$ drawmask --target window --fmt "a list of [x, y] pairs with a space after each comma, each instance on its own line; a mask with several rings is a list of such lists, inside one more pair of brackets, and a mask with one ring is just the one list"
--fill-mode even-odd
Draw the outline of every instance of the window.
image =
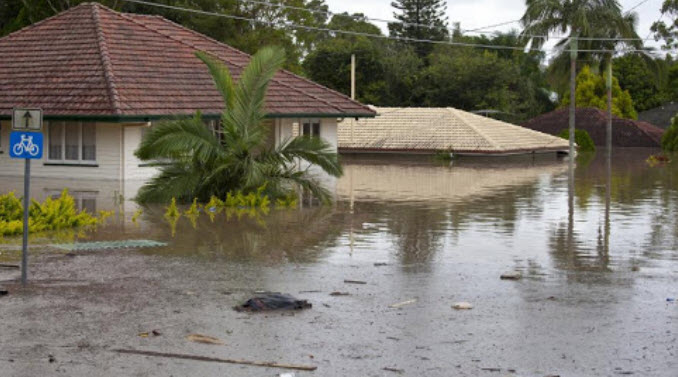
[[302, 135], [305, 136], [316, 137], [320, 137], [320, 119], [306, 119], [302, 121]]
[[80, 163], [96, 161], [96, 128], [94, 123], [72, 122], [49, 122], [48, 127], [48, 159], [52, 162], [59, 162], [76, 164]]

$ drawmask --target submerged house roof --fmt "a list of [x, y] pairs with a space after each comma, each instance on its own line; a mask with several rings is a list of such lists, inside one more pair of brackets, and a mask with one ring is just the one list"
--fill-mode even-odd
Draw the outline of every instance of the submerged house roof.
[[380, 107], [375, 109], [378, 113], [377, 118], [354, 120], [348, 119], [340, 123], [338, 129], [338, 146], [340, 151], [369, 152], [415, 152], [427, 153], [439, 151], [450, 151], [457, 154], [508, 154], [559, 151], [568, 151], [568, 142], [563, 139], [493, 119], [451, 108], [390, 108]]
[[662, 105], [658, 107], [641, 112], [638, 115], [638, 119], [642, 121], [647, 122], [663, 129], [667, 129], [671, 124], [672, 118], [678, 116], [678, 102], [670, 102]]
[[[220, 114], [223, 109], [223, 101], [206, 67], [195, 55], [195, 51], [205, 51], [224, 62], [236, 79], [250, 60], [250, 56], [238, 50], [158, 16], [119, 13], [96, 3], [84, 3], [52, 17], [27, 27], [0, 39], [0, 117], [8, 118], [13, 107], [41, 107], [47, 119], [76, 118], [119, 121], [124, 120], [145, 120], [173, 115], [188, 115], [200, 109], [207, 116]], [[376, 115], [372, 110], [344, 95], [284, 70], [276, 74], [270, 85], [266, 104], [268, 115], [274, 117], [311, 116], [316, 117], [359, 117]]]
[[[623, 119], [613, 116], [612, 129], [612, 145], [620, 147], [660, 147], [661, 140], [664, 130], [646, 122]], [[586, 130], [593, 140], [595, 145], [604, 146], [606, 142], [607, 112], [594, 108], [577, 108], [575, 115], [576, 128]], [[523, 126], [539, 131], [556, 135], [569, 127], [569, 109], [564, 108], [541, 115], [527, 122]]]

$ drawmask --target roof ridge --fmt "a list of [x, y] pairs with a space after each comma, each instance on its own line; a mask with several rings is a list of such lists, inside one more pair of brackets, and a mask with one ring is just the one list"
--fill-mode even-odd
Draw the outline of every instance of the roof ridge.
[[469, 122], [463, 117], [459, 116], [458, 112], [463, 112], [457, 109], [446, 107], [447, 110], [451, 115], [456, 117], [461, 120], [463, 124], [470, 128], [477, 133], [483, 138], [488, 141], [488, 143], [498, 150], [502, 150], [502, 149], [497, 142], [483, 132], [477, 127]]
[[97, 46], [99, 50], [105, 79], [111, 105], [115, 114], [121, 114], [120, 98], [114, 81], [115, 79], [109, 54], [101, 23], [99, 12], [99, 6], [107, 10], [109, 9], [97, 3], [85, 3], [90, 5], [92, 10], [92, 17], [95, 25], [97, 37]]
[[[193, 44], [182, 39], [171, 36], [149, 27], [144, 24], [139, 22], [127, 14], [111, 11], [114, 13], [123, 18], [165, 37], [188, 46], [196, 50], [201, 51], [203, 50]], [[322, 102], [342, 112], [342, 108], [336, 105], [331, 102], [301, 90], [293, 86], [287, 84], [274, 77], [272, 81], [297, 92], [305, 96], [313, 98]], [[188, 31], [199, 37], [226, 47], [239, 53], [251, 57], [251, 55], [247, 54], [228, 45], [220, 42], [183, 26], [165, 18], [166, 17], [159, 17], [166, 22], [169, 22], [176, 26]], [[228, 62], [231, 64], [239, 67], [244, 70], [246, 66], [231, 61]], [[216, 57], [220, 60], [227, 60], [211, 52], [203, 51], [207, 53]], [[288, 71], [280, 69], [280, 71], [288, 72]]]

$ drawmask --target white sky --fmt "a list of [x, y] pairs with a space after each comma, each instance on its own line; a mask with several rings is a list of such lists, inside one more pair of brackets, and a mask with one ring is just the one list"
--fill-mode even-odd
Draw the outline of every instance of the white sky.
[[[455, 22], [460, 22], [462, 29], [472, 29], [513, 20], [521, 18], [525, 10], [525, 0], [448, 0], [448, 14], [450, 26]], [[325, 0], [331, 12], [337, 12], [362, 13], [371, 18], [393, 19], [393, 9], [390, 5], [392, 0]], [[664, 0], [648, 0], [633, 11], [638, 14], [638, 34], [643, 38], [648, 37], [650, 26], [661, 17], [660, 8]], [[619, 0], [625, 10], [637, 5], [643, 0]], [[506, 31], [520, 27], [518, 23], [511, 25], [489, 29]], [[386, 24], [382, 23], [375, 23], [387, 33]], [[646, 46], [659, 46], [655, 41], [647, 41]]]

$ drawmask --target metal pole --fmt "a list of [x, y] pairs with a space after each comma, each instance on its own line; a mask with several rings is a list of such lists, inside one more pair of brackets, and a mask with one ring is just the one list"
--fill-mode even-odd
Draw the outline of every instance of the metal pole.
[[576, 64], [578, 44], [577, 39], [577, 33], [571, 38], [570, 45], [571, 54], [570, 71], [570, 96], [569, 119], [569, 154], [571, 160], [574, 156], [575, 128], [576, 92]]
[[612, 152], [612, 54], [610, 54], [610, 59], [607, 63], [607, 140], [606, 144], [607, 150], [607, 155], [609, 159]]
[[351, 99], [355, 99], [355, 77], [356, 61], [355, 56], [353, 53], [351, 56]]
[[29, 220], [30, 192], [30, 169], [31, 159], [25, 159], [24, 191], [24, 205], [23, 228], [22, 260], [21, 279], [23, 287], [27, 284], [27, 271], [28, 249]]

